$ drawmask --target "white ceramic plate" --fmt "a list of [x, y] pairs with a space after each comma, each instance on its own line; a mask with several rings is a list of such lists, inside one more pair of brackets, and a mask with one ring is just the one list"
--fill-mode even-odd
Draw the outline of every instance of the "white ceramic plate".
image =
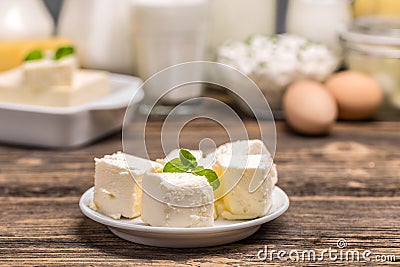
[[108, 226], [111, 232], [123, 239], [133, 242], [146, 245], [159, 247], [182, 248], [204, 247], [220, 245], [234, 242], [245, 238], [253, 234], [265, 223], [275, 219], [284, 213], [289, 208], [289, 198], [281, 188], [275, 187], [273, 192], [272, 199], [273, 203], [270, 211], [266, 216], [251, 220], [230, 221], [219, 219], [215, 221], [215, 225], [210, 227], [196, 228], [178, 228], [156, 227], [150, 226], [143, 223], [140, 217], [130, 220], [128, 219], [116, 220], [104, 215], [89, 208], [88, 205], [93, 198], [93, 186], [82, 195], [79, 205], [81, 210], [86, 216], [95, 221]]
[[112, 89], [111, 93], [103, 98], [83, 105], [71, 107], [52, 107], [4, 103], [0, 102], [0, 119], [1, 123], [0, 132], [0, 142], [25, 145], [55, 148], [80, 146], [88, 143], [121, 129], [126, 108], [128, 105], [133, 95], [136, 95], [131, 104], [137, 104], [144, 96], [143, 90], [140, 88], [142, 81], [138, 78], [131, 76], [116, 74], [110, 74], [110, 81]]

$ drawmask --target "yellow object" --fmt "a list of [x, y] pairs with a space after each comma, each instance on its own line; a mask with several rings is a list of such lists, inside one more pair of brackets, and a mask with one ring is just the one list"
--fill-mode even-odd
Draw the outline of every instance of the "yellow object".
[[32, 39], [26, 40], [4, 41], [0, 41], [0, 72], [3, 71], [18, 67], [23, 61], [25, 57], [30, 51], [34, 49], [49, 50], [53, 50], [63, 45], [69, 45], [73, 44], [67, 39], [63, 38], [48, 38], [46, 39]]
[[354, 3], [354, 13], [355, 17], [363, 16], [368, 15], [372, 15], [395, 16], [400, 16], [400, 0], [355, 0]]

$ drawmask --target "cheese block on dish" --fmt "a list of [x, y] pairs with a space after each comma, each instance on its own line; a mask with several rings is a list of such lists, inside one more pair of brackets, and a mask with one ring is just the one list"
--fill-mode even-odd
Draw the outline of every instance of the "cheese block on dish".
[[10, 99], [14, 99], [18, 95], [23, 93], [22, 80], [22, 76], [21, 69], [14, 69], [14, 70], [3, 72], [0, 73], [0, 101], [7, 101]]
[[47, 59], [41, 60], [34, 60], [25, 62], [22, 66], [23, 76], [23, 82], [26, 87], [31, 89], [34, 91], [40, 91], [50, 89], [54, 86], [73, 86], [73, 75], [77, 65], [75, 57], [71, 56], [58, 60]]
[[52, 102], [57, 104], [54, 106], [76, 106], [91, 102], [106, 96], [110, 93], [111, 87], [108, 73], [103, 71], [89, 70], [79, 70], [74, 73], [72, 86], [53, 86], [52, 89], [42, 95], [37, 104], [40, 105], [45, 105], [52, 106]]
[[272, 205], [272, 192], [277, 180], [277, 173], [276, 168], [268, 151], [260, 140], [246, 140], [229, 143], [219, 147], [214, 154], [215, 156], [213, 167], [220, 179], [220, 187], [213, 193], [216, 200], [215, 208], [219, 216], [228, 220], [233, 220], [252, 219], [266, 215]]
[[0, 102], [8, 102], [22, 104], [62, 107], [74, 106], [84, 104], [101, 98], [107, 95], [111, 90], [108, 74], [107, 72], [90, 70], [78, 70], [74, 72], [72, 84], [71, 86], [52, 86], [45, 90], [37, 91], [33, 90], [27, 85], [23, 83], [23, 73], [21, 67], [4, 73], [0, 73]]
[[114, 154], [95, 159], [95, 180], [94, 195], [92, 208], [114, 219], [119, 219], [122, 217], [133, 218], [141, 215], [141, 207], [142, 193], [141, 186], [142, 178], [145, 172], [150, 172], [157, 168], [161, 167], [158, 163], [145, 159], [129, 155], [121, 152], [118, 152]]
[[146, 173], [143, 178], [142, 218], [143, 222], [152, 226], [169, 227], [204, 227], [214, 225], [213, 190], [207, 180], [204, 176], [197, 176], [190, 173]]

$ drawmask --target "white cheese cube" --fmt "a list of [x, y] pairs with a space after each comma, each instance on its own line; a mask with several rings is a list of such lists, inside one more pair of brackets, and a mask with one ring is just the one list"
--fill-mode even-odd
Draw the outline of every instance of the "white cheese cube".
[[199, 227], [212, 226], [214, 222], [213, 197], [213, 190], [204, 176], [196, 176], [190, 173], [146, 173], [143, 178], [143, 190], [144, 192], [142, 202], [142, 221], [152, 226], [169, 227]]
[[73, 82], [73, 74], [76, 68], [77, 63], [74, 57], [68, 57], [63, 59], [57, 60], [48, 59], [40, 60], [35, 60], [26, 62], [22, 65], [24, 85], [34, 91], [38, 91], [47, 90], [54, 86], [72, 86]]
[[[216, 191], [217, 197], [221, 199], [216, 203], [216, 209], [221, 216], [225, 219], [231, 220], [252, 219], [266, 215], [272, 204], [272, 191], [277, 179], [277, 175], [275, 165], [272, 165], [271, 171], [269, 171], [270, 162], [268, 157], [262, 155], [241, 155], [233, 157], [221, 155], [213, 167], [220, 176], [220, 188]], [[250, 190], [252, 182], [258, 185], [257, 189], [253, 192]]]
[[151, 171], [155, 168], [160, 167], [159, 164], [152, 161], [118, 152], [112, 155], [107, 155], [99, 159], [95, 158], [95, 183], [93, 204], [96, 210], [106, 215], [115, 219], [120, 219], [121, 217], [132, 218], [139, 216], [141, 213], [141, 207], [142, 191], [140, 185], [144, 172]]

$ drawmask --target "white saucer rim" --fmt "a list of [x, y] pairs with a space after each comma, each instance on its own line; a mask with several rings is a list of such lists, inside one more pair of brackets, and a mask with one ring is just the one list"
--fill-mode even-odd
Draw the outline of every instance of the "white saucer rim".
[[226, 225], [212, 226], [208, 227], [188, 228], [159, 227], [144, 225], [133, 224], [126, 221], [116, 220], [106, 216], [88, 207], [87, 203], [87, 199], [90, 199], [93, 193], [94, 187], [89, 188], [81, 197], [79, 202], [79, 206], [83, 214], [92, 220], [107, 226], [126, 230], [162, 234], [180, 234], [203, 233], [211, 233], [229, 231], [237, 230], [252, 227], [258, 226], [275, 219], [282, 215], [289, 208], [290, 202], [289, 198], [283, 190], [275, 185], [274, 190], [284, 198], [284, 204], [278, 209], [260, 218], [249, 220], [237, 221], [237, 223]]

